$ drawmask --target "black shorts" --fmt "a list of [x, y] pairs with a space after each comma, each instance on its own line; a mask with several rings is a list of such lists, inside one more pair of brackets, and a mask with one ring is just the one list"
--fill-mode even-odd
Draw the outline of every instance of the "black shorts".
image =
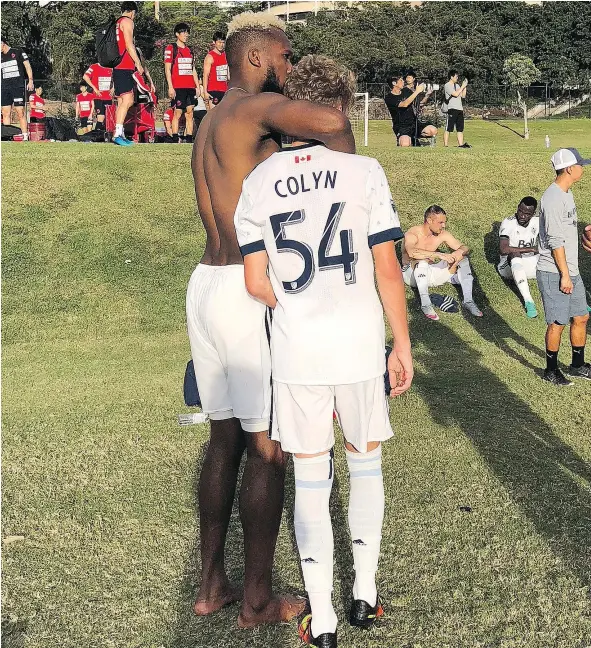
[[24, 107], [25, 103], [25, 98], [24, 85], [8, 85], [3, 82], [1, 89], [1, 104], [3, 107], [7, 106]]
[[190, 106], [196, 105], [196, 88], [183, 88], [177, 89], [175, 88], [176, 97], [173, 101], [174, 107], [177, 110], [184, 110]]
[[464, 131], [464, 115], [463, 110], [455, 109], [448, 109], [446, 127], [446, 131], [451, 133], [455, 130], [459, 133]]
[[417, 132], [416, 127], [416, 123], [412, 123], [410, 124], [399, 124], [396, 130], [394, 131], [397, 137], [398, 138], [402, 136], [407, 136], [413, 138], [415, 137]]
[[88, 125], [88, 123], [89, 117], [80, 117], [80, 124], [82, 128], [86, 128]]
[[136, 86], [135, 80], [133, 78], [134, 70], [122, 69], [113, 69], [113, 82], [115, 95], [116, 97], [133, 92]]
[[417, 124], [417, 128], [416, 133], [417, 131], [417, 136], [420, 137], [424, 129], [435, 125], [431, 122], [427, 121], [418, 121]]
[[208, 93], [212, 98], [212, 104], [215, 105], [219, 104], [219, 103], [223, 98], [225, 94], [225, 92], [221, 91], [208, 91]]
[[97, 115], [106, 115], [106, 107], [110, 105], [112, 105], [112, 100], [105, 100], [95, 99], [95, 107]]
[[31, 116], [30, 119], [30, 123], [44, 123], [45, 121], [45, 117], [40, 118]]

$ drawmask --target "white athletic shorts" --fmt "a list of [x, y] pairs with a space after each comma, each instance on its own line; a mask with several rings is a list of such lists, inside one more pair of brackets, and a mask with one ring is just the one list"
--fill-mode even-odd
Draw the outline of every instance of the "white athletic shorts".
[[[446, 283], [452, 282], [452, 278], [456, 276], [451, 274], [449, 271], [449, 266], [447, 262], [443, 260], [437, 263], [428, 264], [428, 286], [433, 287], [440, 286]], [[411, 287], [416, 289], [416, 281], [414, 275], [417, 266], [413, 269], [411, 264], [404, 266], [402, 270], [405, 283]]]
[[[529, 256], [521, 257], [521, 263], [526, 273], [527, 279], [536, 279], [536, 272], [539, 255], [535, 254]], [[509, 261], [503, 259], [497, 266], [498, 273], [504, 278], [509, 279], [513, 278], [511, 265]]]
[[393, 436], [389, 415], [389, 407], [385, 392], [384, 377], [380, 377], [359, 383], [331, 386], [318, 386], [298, 385], [273, 382], [273, 406], [272, 439], [280, 442], [283, 451], [300, 454], [315, 454], [330, 450], [335, 444], [333, 421], [333, 412], [336, 412], [338, 421], [346, 440], [360, 452], [367, 452], [367, 443], [374, 441], [385, 441]]
[[271, 399], [271, 371], [270, 350], [266, 326], [266, 307], [248, 294], [244, 280], [244, 269], [242, 265], [212, 266], [201, 264], [196, 267], [189, 281], [186, 301], [187, 325], [198, 388], [203, 410], [213, 420], [223, 420], [235, 417], [240, 419], [242, 427], [246, 432], [268, 431]]

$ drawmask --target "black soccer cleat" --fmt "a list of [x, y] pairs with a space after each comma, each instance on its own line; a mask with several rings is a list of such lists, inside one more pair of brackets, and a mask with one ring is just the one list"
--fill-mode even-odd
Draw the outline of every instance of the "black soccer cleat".
[[571, 386], [573, 383], [567, 379], [565, 377], [559, 369], [551, 370], [553, 369], [545, 369], [543, 376], [543, 380], [549, 382], [554, 385], [563, 387], [567, 386]]
[[574, 378], [581, 378], [587, 380], [591, 380], [591, 363], [583, 363], [583, 365], [579, 367], [574, 367], [571, 365], [567, 368], [566, 372], [569, 377]]
[[311, 629], [312, 619], [312, 615], [308, 613], [302, 619], [299, 624], [298, 631], [299, 637], [303, 643], [312, 647], [313, 648], [337, 648], [337, 633], [323, 633], [317, 637], [313, 637]]
[[351, 605], [349, 620], [351, 626], [358, 627], [364, 629], [369, 629], [376, 621], [376, 620], [384, 615], [384, 610], [378, 595], [375, 606], [370, 606], [366, 601], [360, 600], [354, 600]]

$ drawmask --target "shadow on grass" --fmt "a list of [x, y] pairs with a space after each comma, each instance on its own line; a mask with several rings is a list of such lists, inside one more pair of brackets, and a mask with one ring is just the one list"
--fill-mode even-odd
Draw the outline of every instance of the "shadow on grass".
[[[262, 645], [267, 646], [291, 646], [297, 644], [297, 627], [295, 623], [256, 628], [252, 630], [244, 630], [237, 627], [237, 620], [240, 609], [239, 603], [227, 607], [207, 617], [198, 617], [194, 614], [193, 609], [200, 579], [200, 547], [198, 531], [199, 518], [198, 503], [199, 479], [208, 445], [207, 441], [202, 447], [196, 460], [192, 492], [192, 502], [195, 513], [196, 536], [184, 568], [182, 582], [180, 586], [177, 618], [170, 642], [165, 644], [173, 648], [213, 648], [225, 646], [257, 647]], [[226, 561], [226, 571], [231, 582], [241, 583], [244, 579], [244, 563], [243, 534], [239, 516], [238, 495], [244, 467], [245, 453], [243, 458], [238, 480], [237, 492], [227, 535], [225, 555]], [[291, 591], [278, 578], [275, 569], [273, 583], [276, 592]], [[289, 480], [293, 481], [293, 471], [288, 469], [286, 477], [286, 486]], [[290, 522], [293, 527], [293, 513]], [[286, 501], [289, 493], [286, 488]], [[293, 512], [293, 495], [291, 508]]]
[[[414, 321], [413, 336], [425, 349], [416, 355], [429, 369], [427, 373], [417, 373], [414, 386], [430, 409], [432, 418], [438, 425], [457, 425], [471, 442], [513, 500], [533, 523], [536, 529], [547, 541], [551, 549], [580, 580], [584, 585], [591, 586], [591, 493], [577, 483], [576, 478], [591, 482], [591, 466], [555, 435], [550, 427], [521, 399], [512, 393], [498, 377], [480, 364], [481, 354], [474, 350], [455, 333], [443, 325], [435, 327], [424, 319]], [[486, 338], [495, 338], [495, 331], [505, 331], [506, 324], [488, 310], [478, 329]], [[457, 366], [462, 368], [458, 375]]]
[[487, 120], [493, 123], [494, 123], [500, 127], [510, 131], [515, 134], [522, 139], [526, 139], [525, 138], [524, 134], [519, 132], [507, 125], [502, 123], [498, 120], [491, 119]]

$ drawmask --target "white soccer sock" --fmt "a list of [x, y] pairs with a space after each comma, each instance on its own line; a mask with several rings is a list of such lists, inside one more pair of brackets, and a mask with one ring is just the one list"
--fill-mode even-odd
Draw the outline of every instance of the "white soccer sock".
[[457, 275], [457, 281], [461, 285], [464, 302], [469, 302], [473, 300], [472, 289], [473, 291], [473, 277], [472, 272], [468, 258], [464, 258], [458, 263], [456, 277]]
[[421, 302], [421, 306], [427, 306], [432, 304], [429, 296], [428, 285], [429, 266], [428, 262], [423, 260], [417, 264], [414, 270], [414, 276]]
[[124, 125], [122, 124], [116, 124], [114, 137], [123, 137], [124, 135]]
[[332, 605], [333, 571], [333, 534], [329, 508], [329, 502], [334, 473], [332, 452], [317, 457], [309, 458], [298, 458], [294, 456], [295, 495], [294, 526], [306, 590], [309, 596], [312, 618], [312, 634], [316, 637], [326, 632], [335, 633], [337, 624], [337, 618]]
[[526, 271], [520, 258], [516, 257], [511, 260], [511, 270], [515, 284], [523, 298], [525, 302], [533, 302], [529, 287]]
[[347, 462], [350, 475], [350, 493], [348, 518], [351, 535], [355, 570], [355, 581], [353, 589], [354, 600], [362, 599], [371, 605], [376, 605], [377, 593], [375, 577], [377, 571], [385, 502], [383, 480], [381, 465], [381, 446], [367, 453], [356, 453], [346, 450]]

